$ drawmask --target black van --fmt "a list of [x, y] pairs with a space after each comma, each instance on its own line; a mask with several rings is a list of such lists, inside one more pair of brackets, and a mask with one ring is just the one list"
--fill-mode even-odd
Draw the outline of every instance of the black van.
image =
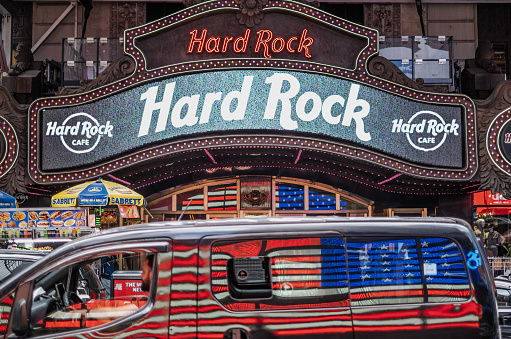
[[[414, 338], [500, 338], [495, 291], [487, 260], [468, 223], [450, 218], [341, 218], [335, 217], [234, 219], [156, 223], [124, 227], [94, 234], [62, 246], [41, 260], [38, 265], [7, 280], [0, 294], [0, 337], [54, 337], [79, 338], [87, 337], [222, 338], [346, 338], [357, 339]], [[98, 262], [107, 257], [116, 260], [118, 279], [104, 282], [111, 285], [110, 299], [86, 288], [92, 278], [82, 275], [84, 265], [101, 277]], [[150, 281], [141, 281], [132, 272], [149, 272]]]

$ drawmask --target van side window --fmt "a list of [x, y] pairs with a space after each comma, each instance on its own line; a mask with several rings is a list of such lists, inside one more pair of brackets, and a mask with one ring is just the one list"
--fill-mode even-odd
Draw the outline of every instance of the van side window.
[[93, 257], [88, 257], [53, 270], [37, 278], [33, 288], [31, 308], [29, 312], [31, 332], [29, 336], [35, 336], [58, 333], [99, 326], [127, 316], [136, 312], [146, 304], [150, 292], [142, 288], [141, 271], [147, 252], [122, 250], [124, 252], [114, 252], [106, 253]]
[[463, 301], [468, 300], [470, 296], [470, 288], [468, 275], [464, 259], [458, 247], [452, 240], [441, 238], [420, 238], [421, 252], [424, 264], [424, 269], [427, 291], [427, 302], [440, 302]]
[[0, 303], [0, 337], [3, 337], [6, 333], [8, 323], [9, 319], [9, 315], [10, 315], [14, 298], [14, 293], [10, 294], [12, 295], [7, 295]]
[[298, 238], [238, 241], [222, 241], [214, 243], [212, 250], [212, 291], [216, 298], [229, 309], [236, 310], [254, 310], [257, 304], [259, 310], [315, 308], [349, 306], [349, 299], [344, 242], [343, 238], [328, 238]]
[[353, 306], [388, 304], [419, 303], [424, 300], [420, 263], [417, 250], [417, 241], [413, 239], [403, 239], [361, 238], [359, 239], [349, 239], [347, 245], [351, 297]]
[[470, 286], [467, 272], [463, 257], [458, 247], [452, 240], [441, 238], [379, 238], [353, 238], [347, 240], [348, 262], [350, 278], [350, 291], [353, 306], [392, 304], [425, 303], [460, 301], [468, 300], [470, 295]]

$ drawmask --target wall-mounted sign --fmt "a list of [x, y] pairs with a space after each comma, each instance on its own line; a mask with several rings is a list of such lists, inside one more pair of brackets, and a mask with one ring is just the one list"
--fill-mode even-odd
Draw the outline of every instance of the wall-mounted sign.
[[52, 227], [84, 227], [87, 214], [86, 210], [74, 208], [68, 209], [43, 209], [31, 208], [29, 209], [16, 208], [12, 209], [3, 209], [0, 213], [0, 228], [20, 228], [31, 229], [35, 227], [49, 228]]
[[238, 70], [184, 75], [144, 85], [104, 99], [76, 107], [45, 110], [42, 114], [42, 169], [46, 171], [89, 165], [119, 154], [158, 142], [164, 142], [174, 138], [208, 132], [259, 130], [317, 134], [352, 142], [420, 164], [443, 167], [459, 168], [463, 165], [462, 152], [463, 127], [462, 108], [454, 105], [439, 105], [418, 102], [388, 93], [354, 82], [328, 76], [298, 72], [286, 72], [266, 70]]
[[511, 200], [506, 199], [506, 198], [499, 193], [491, 194], [493, 193], [489, 190], [487, 191], [481, 192], [477, 192], [473, 194], [473, 205], [478, 206], [492, 205], [501, 206], [511, 206]]

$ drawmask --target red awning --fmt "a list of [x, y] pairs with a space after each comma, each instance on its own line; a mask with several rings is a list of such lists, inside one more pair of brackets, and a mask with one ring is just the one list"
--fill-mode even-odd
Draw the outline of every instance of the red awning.
[[483, 214], [500, 215], [506, 215], [511, 214], [511, 208], [507, 206], [505, 207], [499, 207], [495, 206], [497, 207], [477, 207], [475, 211], [479, 214]]
[[487, 205], [495, 206], [499, 206], [511, 208], [511, 200], [504, 199], [504, 197], [498, 193], [493, 195], [490, 191], [486, 191], [482, 192], [478, 192], [473, 194], [473, 205], [478, 206], [489, 206]]

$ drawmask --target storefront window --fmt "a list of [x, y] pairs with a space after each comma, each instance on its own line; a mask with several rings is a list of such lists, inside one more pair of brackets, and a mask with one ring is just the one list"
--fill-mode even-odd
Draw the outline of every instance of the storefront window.
[[304, 210], [304, 187], [300, 185], [296, 185], [285, 183], [276, 183], [275, 190], [275, 199], [276, 209], [283, 210]]
[[[486, 240], [490, 231], [497, 232], [503, 237], [499, 239], [497, 246], [497, 256], [509, 256], [511, 248], [511, 200], [506, 199], [499, 193], [492, 194], [490, 190], [483, 192], [474, 193], [474, 225], [477, 225], [484, 234], [484, 239]], [[488, 241], [485, 241], [486, 245], [488, 245]]]
[[237, 210], [237, 186], [235, 182], [225, 184], [212, 186], [208, 187], [208, 211], [227, 210]]
[[160, 220], [182, 220], [213, 219], [239, 217], [266, 217], [284, 215], [290, 216], [319, 215], [329, 216], [334, 214], [348, 216], [368, 216], [368, 206], [369, 202], [355, 195], [344, 194], [338, 189], [324, 185], [316, 185], [304, 180], [290, 180], [286, 178], [273, 178], [258, 176], [206, 181], [199, 185], [195, 184], [187, 187], [180, 187], [178, 193], [171, 193], [153, 203], [149, 202], [149, 211]]
[[200, 210], [204, 210], [204, 199], [203, 188], [188, 191], [177, 195], [177, 211], [181, 211], [186, 209], [186, 211]]
[[309, 210], [336, 210], [336, 195], [333, 193], [313, 188], [309, 188]]

